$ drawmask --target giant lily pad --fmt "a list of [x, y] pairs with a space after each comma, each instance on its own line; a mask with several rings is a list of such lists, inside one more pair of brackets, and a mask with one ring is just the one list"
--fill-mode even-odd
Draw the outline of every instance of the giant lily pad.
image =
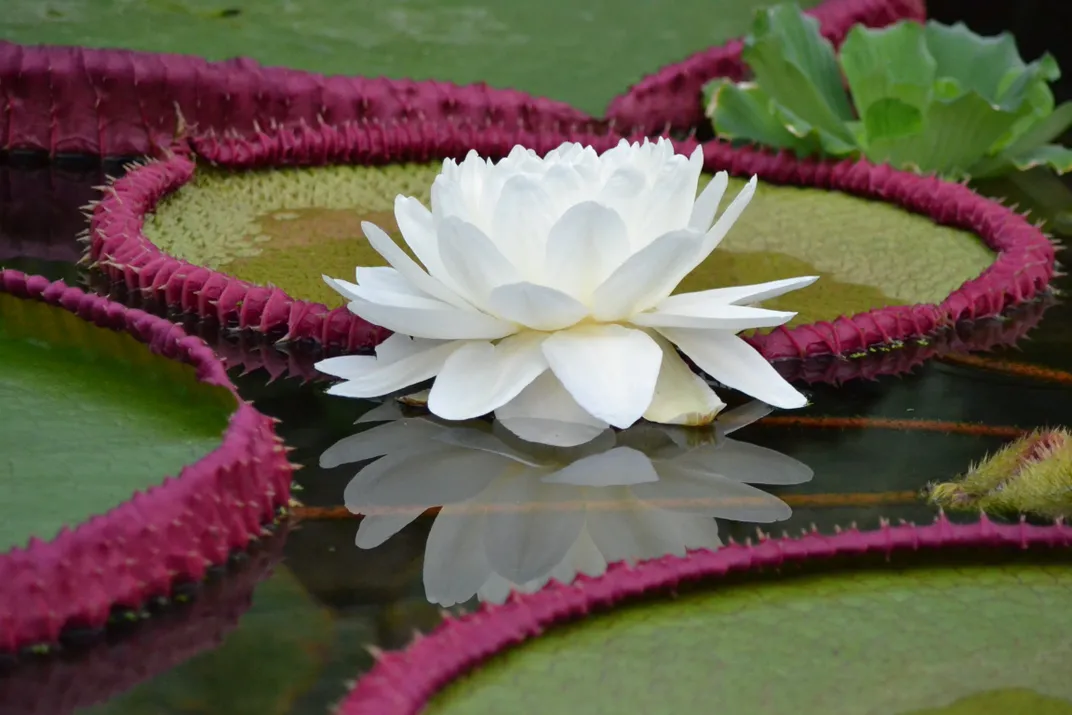
[[[392, 229], [391, 200], [399, 193], [421, 196], [429, 190], [435, 167], [404, 163], [407, 156], [456, 156], [471, 148], [493, 157], [519, 142], [545, 152], [568, 137], [517, 132], [511, 138], [473, 131], [454, 134], [449, 141], [416, 136], [405, 128], [326, 127], [281, 129], [252, 142], [238, 137], [194, 141], [194, 152], [223, 168], [195, 165], [181, 144], [177, 154], [136, 169], [115, 184], [94, 211], [89, 255], [106, 273], [136, 291], [180, 309], [292, 340], [311, 339], [329, 348], [362, 349], [377, 343], [386, 333], [351, 315], [337, 301], [333, 310], [316, 301], [336, 301], [320, 283], [320, 274], [346, 275], [357, 265], [381, 262], [359, 233], [361, 219], [371, 219]], [[960, 320], [991, 317], [1040, 293], [1053, 275], [1054, 249], [1046, 237], [1019, 215], [958, 185], [864, 164], [820, 164], [712, 143], [704, 147], [708, 170], [730, 166], [736, 176], [756, 175], [763, 181], [758, 198], [721, 249], [682, 283], [685, 290], [819, 272], [824, 280], [777, 303], [801, 312], [795, 327], [750, 337], [768, 359], [830, 354], [844, 355], [931, 335]], [[612, 135], [574, 136], [602, 150], [617, 142]]]
[[[1066, 606], [1072, 590], [1072, 551], [1045, 547], [1068, 546], [1072, 533], [1067, 527], [1000, 526], [987, 521], [960, 527], [941, 519], [931, 527], [911, 526], [764, 542], [610, 570], [605, 577], [547, 589], [449, 622], [402, 653], [387, 656], [357, 685], [341, 713], [427, 713], [567, 712], [584, 702], [585, 712], [680, 712], [717, 711], [759, 713], [897, 713], [980, 712], [1003, 705], [997, 712], [1072, 712], [1072, 685], [1060, 663], [1072, 653], [1065, 632], [1072, 622]], [[778, 568], [781, 575], [757, 576], [758, 569]], [[851, 570], [821, 568], [830, 563], [857, 566]]]
[[269, 419], [241, 401], [210, 349], [168, 322], [42, 278], [30, 278], [13, 271], [0, 271], [0, 404], [0, 451], [4, 456], [4, 498], [0, 513], [0, 577], [8, 586], [0, 597], [0, 612], [16, 614], [0, 626], [0, 651], [56, 640], [66, 626], [104, 626], [112, 605], [139, 606], [147, 597], [167, 596], [175, 579], [200, 579], [207, 565], [224, 561], [232, 549], [244, 547], [287, 501], [290, 469]]

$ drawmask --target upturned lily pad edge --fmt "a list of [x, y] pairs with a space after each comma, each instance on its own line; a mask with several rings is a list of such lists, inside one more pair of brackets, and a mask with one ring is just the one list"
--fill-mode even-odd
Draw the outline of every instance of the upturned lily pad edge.
[[139, 618], [122, 631], [122, 646], [118, 647], [108, 640], [95, 638], [79, 647], [72, 658], [36, 657], [15, 660], [17, 676], [0, 678], [0, 699], [13, 715], [49, 715], [79, 711], [107, 701], [186, 662], [215, 647], [238, 626], [241, 617], [252, 605], [255, 589], [273, 573], [282, 560], [288, 529], [287, 522], [282, 522], [269, 535], [243, 551], [234, 553], [226, 565], [212, 567], [209, 579], [172, 597], [166, 604], [155, 604], [150, 618]]
[[[634, 131], [648, 134], [695, 130], [706, 123], [701, 96], [703, 86], [717, 77], [740, 81], [746, 77], [747, 69], [741, 58], [743, 43], [740, 39], [694, 54], [679, 62], [669, 65], [646, 77], [612, 100], [607, 111], [607, 118], [613, 126], [632, 127]], [[838, 47], [853, 26], [859, 24], [877, 28], [903, 20], [926, 21], [925, 0], [828, 0], [805, 13], [818, 19], [824, 37]]]
[[697, 550], [682, 557], [668, 556], [634, 565], [613, 563], [601, 577], [580, 576], [570, 584], [552, 581], [542, 590], [529, 594], [513, 593], [503, 605], [483, 604], [474, 612], [457, 617], [449, 616], [431, 633], [418, 638], [403, 650], [378, 655], [374, 667], [360, 678], [338, 708], [339, 715], [408, 715], [422, 711], [435, 695], [455, 681], [501, 653], [539, 636], [549, 629], [652, 596], [667, 596], [689, 586], [717, 586], [733, 579], [753, 580], [777, 571], [776, 578], [793, 578], [781, 570], [826, 566], [839, 570], [882, 561], [904, 561], [897, 565], [910, 568], [928, 557], [957, 554], [958, 562], [977, 563], [1023, 551], [1057, 558], [1063, 563], [1072, 563], [1072, 528], [1060, 522], [1051, 525], [999, 524], [982, 515], [976, 524], [954, 524], [941, 514], [928, 526], [883, 524], [876, 530], [860, 531], [853, 527], [830, 536], [813, 531], [799, 537], [761, 538], [756, 543], [732, 543], [715, 551]]
[[207, 344], [167, 320], [41, 276], [30, 276], [14, 270], [0, 270], [0, 291], [19, 299], [37, 301], [65, 310], [100, 327], [128, 333], [159, 356], [193, 365], [201, 382], [225, 388], [235, 397], [235, 409], [216, 449], [154, 487], [136, 493], [115, 508], [61, 532], [49, 541], [31, 537], [28, 545], [0, 555], [0, 649], [0, 654], [47, 651], [62, 641], [64, 633], [105, 628], [118, 612], [137, 610], [154, 599], [167, 599], [178, 585], [202, 581], [211, 567], [225, 564], [233, 553], [256, 543], [289, 503], [293, 467], [275, 430], [275, 421], [240, 398], [224, 367]]
[[[342, 308], [331, 309], [321, 304], [292, 298], [279, 288], [256, 285], [164, 254], [143, 234], [143, 222], [161, 199], [193, 180], [198, 160], [233, 170], [273, 167], [387, 163], [461, 157], [472, 148], [485, 157], [502, 157], [517, 143], [543, 154], [565, 141], [578, 141], [603, 151], [620, 139], [612, 134], [559, 134], [498, 127], [476, 129], [453, 126], [431, 131], [353, 124], [281, 127], [251, 138], [235, 135], [200, 136], [175, 144], [165, 158], [149, 160], [110, 185], [92, 211], [87, 259], [128, 291], [142, 293], [174, 309], [210, 318], [225, 326], [277, 336], [280, 341], [311, 341], [329, 350], [367, 351], [389, 335]], [[773, 330], [747, 339], [769, 361], [858, 354], [879, 346], [901, 348], [906, 341], [925, 339], [959, 322], [993, 317], [1044, 294], [1055, 270], [1055, 243], [1022, 215], [959, 184], [870, 164], [863, 160], [823, 161], [749, 147], [737, 148], [717, 140], [703, 143], [705, 171], [727, 170], [733, 176], [757, 176], [761, 181], [841, 192], [894, 205], [942, 224], [971, 231], [997, 253], [993, 264], [939, 303], [893, 306], [823, 322]], [[687, 155], [699, 144], [694, 140], [675, 141], [676, 150]]]

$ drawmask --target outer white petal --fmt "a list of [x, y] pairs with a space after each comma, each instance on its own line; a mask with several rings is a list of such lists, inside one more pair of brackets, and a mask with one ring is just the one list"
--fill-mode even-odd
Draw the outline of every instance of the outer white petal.
[[778, 485], [791, 485], [810, 482], [814, 475], [813, 470], [801, 461], [780, 452], [746, 442], [732, 439], [720, 439], [713, 444], [701, 446], [673, 459], [675, 465], [686, 469], [716, 472], [732, 480], [753, 484]]
[[680, 277], [678, 281], [702, 262], [721, 242], [748, 205], [755, 194], [758, 179], [754, 176], [738, 194], [727, 208], [718, 218], [714, 225], [704, 236], [702, 245], [693, 264]]
[[505, 339], [496, 346], [486, 342], [468, 343], [452, 353], [442, 366], [431, 390], [428, 406], [432, 413], [444, 419], [461, 420], [477, 417], [493, 411], [511, 400], [549, 367], [541, 349], [544, 333], [522, 333]]
[[554, 288], [527, 282], [522, 282], [499, 286], [492, 290], [486, 302], [489, 312], [511, 322], [517, 323], [539, 331], [553, 331], [570, 327], [585, 318], [590, 311], [586, 305], [568, 294]]
[[415, 509], [411, 510], [400, 510], [390, 513], [365, 515], [360, 522], [354, 544], [361, 549], [372, 549], [381, 545], [423, 514], [424, 509]]
[[350, 311], [371, 323], [393, 331], [416, 337], [439, 340], [478, 339], [488, 340], [502, 338], [517, 332], [517, 325], [483, 313], [460, 309], [444, 304], [437, 306], [413, 306], [385, 305], [362, 300], [354, 300], [348, 306]]
[[476, 592], [494, 573], [485, 555], [483, 547], [484, 533], [484, 512], [476, 512], [467, 504], [444, 506], [434, 521], [428, 536], [423, 567], [423, 579], [427, 600], [445, 606], [451, 606], [469, 600]]
[[721, 171], [715, 175], [696, 199], [689, 222], [689, 228], [706, 233], [711, 227], [728, 185], [728, 175], [726, 171]]
[[[625, 166], [610, 175], [596, 197], [597, 202], [616, 211], [621, 217], [630, 231], [629, 237], [632, 250], [636, 250], [644, 244], [640, 240], [639, 227], [644, 219], [643, 212], [645, 205], [642, 199], [649, 187], [647, 177], [643, 172], [632, 166]], [[643, 236], [645, 243], [653, 236]]]
[[[654, 507], [638, 499], [626, 490], [624, 500], [618, 490], [602, 490], [625, 501], [625, 507], [617, 505], [613, 508], [595, 508], [596, 504], [590, 505], [587, 527], [592, 539], [609, 563], [624, 561], [631, 563], [669, 555], [684, 556], [685, 550], [677, 524], [681, 517], [674, 513]], [[638, 486], [656, 489], [660, 486], [661, 481]]]
[[635, 314], [629, 321], [636, 325], [647, 327], [689, 328], [738, 332], [749, 328], [772, 327], [782, 325], [792, 319], [797, 313], [709, 302], [684, 306], [668, 311], [658, 310]]
[[795, 278], [784, 279], [757, 284], [719, 288], [702, 291], [672, 295], [655, 307], [658, 312], [671, 312], [701, 304], [711, 304], [716, 303], [732, 305], [753, 304], [782, 295], [788, 292], [806, 287], [818, 280], [819, 276], [807, 276]]
[[343, 377], [347, 381], [328, 388], [327, 393], [344, 397], [365, 398], [381, 396], [426, 380], [437, 374], [448, 357], [464, 343], [451, 341], [396, 361], [384, 361], [368, 356], [346, 356], [327, 359], [316, 364], [315, 368], [327, 374]]
[[362, 222], [361, 226], [366, 237], [377, 252], [408, 281], [421, 292], [457, 307], [464, 308], [469, 307], [465, 301], [441, 282], [430, 275], [411, 258], [379, 227], [369, 222]]
[[493, 288], [503, 284], [519, 282], [521, 278], [516, 268], [485, 233], [475, 226], [454, 217], [448, 217], [439, 224], [439, 252], [445, 268], [453, 280], [471, 301], [480, 307], [485, 307], [487, 297]]
[[491, 236], [503, 254], [510, 258], [522, 275], [532, 279], [542, 276], [546, 241], [555, 217], [551, 210], [553, 201], [538, 181], [526, 176], [513, 176], [505, 183], [495, 205], [492, 221]]
[[545, 283], [584, 301], [590, 300], [592, 292], [630, 255], [629, 231], [619, 214], [614, 210], [593, 201], [586, 201], [570, 207], [550, 229], [546, 248]]
[[704, 380], [690, 369], [665, 338], [657, 337], [657, 341], [663, 351], [663, 358], [652, 401], [643, 416], [651, 422], [695, 426], [709, 425], [726, 406]]
[[614, 321], [623, 319], [657, 304], [669, 295], [680, 280], [685, 268], [695, 263], [695, 256], [700, 244], [700, 235], [690, 231], [676, 231], [661, 236], [630, 257], [609, 276], [593, 293], [591, 305], [593, 317], [602, 321]]
[[673, 156], [670, 161], [664, 164], [653, 178], [650, 189], [644, 198], [644, 203], [648, 214], [642, 230], [642, 235], [653, 238], [670, 231], [682, 229], [689, 226], [697, 191], [697, 184], [702, 167], [703, 159], [702, 149], [698, 146], [688, 161], [680, 156]]
[[412, 452], [415, 444], [427, 445], [429, 449], [437, 448], [434, 438], [448, 428], [429, 420], [418, 418], [412, 418], [381, 424], [343, 438], [324, 451], [320, 456], [319, 465], [326, 469], [367, 460], [404, 450]]
[[662, 359], [662, 351], [654, 340], [645, 333], [618, 325], [587, 325], [553, 334], [544, 341], [543, 350], [551, 369], [580, 406], [594, 416], [618, 428], [628, 428], [639, 419], [651, 403]]
[[404, 239], [407, 244], [432, 275], [441, 278], [442, 267], [439, 257], [435, 224], [432, 214], [417, 198], [400, 195], [395, 198], [394, 209], [395, 220]]
[[494, 413], [498, 423], [518, 437], [529, 442], [564, 447], [575, 447], [595, 440], [607, 430], [608, 424], [585, 411], [566, 390], [554, 374], [548, 371], [541, 375], [516, 397]]
[[790, 385], [759, 353], [741, 338], [725, 332], [667, 328], [658, 331], [683, 351], [700, 369], [723, 384], [776, 407], [787, 408], [799, 408], [807, 404], [807, 398]]
[[692, 470], [680, 467], [673, 459], [657, 465], [661, 480], [657, 483], [637, 485], [631, 489], [637, 498], [657, 504], [674, 501], [673, 511], [697, 514], [738, 521], [769, 523], [783, 520], [791, 516], [791, 508], [778, 497], [738, 480], [729, 478], [708, 468]]

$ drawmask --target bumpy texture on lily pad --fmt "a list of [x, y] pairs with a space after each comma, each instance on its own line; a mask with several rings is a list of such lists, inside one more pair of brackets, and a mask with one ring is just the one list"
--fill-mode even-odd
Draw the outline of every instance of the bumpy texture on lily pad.
[[[311, 340], [330, 349], [361, 350], [380, 342], [387, 334], [350, 314], [343, 306], [333, 308], [301, 298], [326, 297], [311, 288], [320, 272], [343, 275], [369, 253], [353, 232], [361, 218], [389, 219], [389, 197], [431, 178], [432, 169], [397, 165], [475, 151], [500, 158], [516, 143], [544, 153], [570, 137], [520, 131], [453, 132], [448, 136], [420, 136], [406, 131], [349, 126], [281, 129], [252, 141], [234, 137], [203, 139], [176, 146], [172, 156], [135, 169], [111, 186], [93, 212], [89, 257], [129, 289], [176, 308], [286, 340]], [[728, 273], [726, 283], [796, 275], [803, 262], [823, 273], [800, 320], [813, 321], [751, 337], [751, 342], [770, 360], [828, 354], [842, 355], [931, 335], [961, 320], [990, 317], [1036, 296], [1053, 276], [1054, 248], [1047, 238], [1020, 215], [959, 185], [861, 163], [821, 163], [711, 143], [704, 145], [706, 171], [726, 170], [738, 177], [755, 174], [768, 184], [758, 193], [770, 195], [768, 206], [750, 211], [728, 240], [763, 248], [760, 254], [741, 252], [721, 265], [716, 255], [712, 267]], [[602, 151], [618, 142], [611, 134], [571, 137]], [[206, 161], [234, 172], [257, 171], [237, 180], [204, 168]], [[253, 210], [224, 213], [221, 206], [237, 196]], [[692, 290], [715, 282], [701, 270], [683, 289]], [[337, 164], [359, 164], [366, 168], [310, 169]], [[683, 140], [676, 148], [687, 155], [696, 143]], [[146, 229], [145, 222], [155, 209], [161, 212]], [[241, 280], [242, 276], [265, 281], [267, 286]], [[366, 167], [387, 163], [396, 165], [386, 170]], [[282, 170], [276, 178], [263, 172], [268, 168]], [[161, 205], [160, 200], [178, 190], [177, 197]], [[890, 269], [896, 264], [908, 267], [905, 273]], [[339, 209], [357, 208], [356, 216]]]
[[387, 654], [356, 686], [340, 709], [341, 715], [500, 712], [507, 703], [514, 712], [557, 712], [583, 701], [587, 712], [719, 710], [756, 713], [857, 713], [861, 701], [881, 712], [939, 711], [969, 696], [1008, 703], [1072, 704], [1072, 688], [1060, 663], [1071, 653], [1063, 632], [1072, 624], [1066, 606], [1072, 586], [1072, 528], [1061, 526], [999, 525], [984, 519], [972, 525], [953, 525], [942, 517], [932, 526], [886, 526], [871, 532], [845, 531], [833, 536], [811, 534], [664, 558], [629, 568], [618, 564], [597, 580], [581, 577], [570, 586], [554, 583], [544, 590], [446, 622], [402, 652]]
[[242, 401], [209, 346], [169, 322], [48, 279], [0, 270], [0, 342], [5, 370], [0, 391], [8, 392], [2, 426], [5, 459], [16, 467], [5, 489], [4, 552], [0, 561], [0, 653], [57, 641], [66, 628], [102, 628], [114, 607], [136, 608], [150, 598], [167, 596], [176, 582], [200, 580], [210, 565], [224, 563], [231, 551], [247, 546], [287, 503], [292, 470], [271, 420]]

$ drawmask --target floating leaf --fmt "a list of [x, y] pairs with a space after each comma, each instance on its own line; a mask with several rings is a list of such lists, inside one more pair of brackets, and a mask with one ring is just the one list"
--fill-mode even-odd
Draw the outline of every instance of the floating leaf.
[[498, 656], [446, 688], [425, 711], [428, 715], [573, 712], [581, 702], [586, 713], [647, 712], [701, 712], [831, 714], [859, 712], [906, 713], [1013, 712], [1072, 713], [1072, 684], [1061, 664], [1072, 652], [1066, 633], [1072, 622], [1067, 603], [1072, 594], [1072, 570], [1067, 566], [1021, 564], [1000, 566], [928, 567], [850, 571], [731, 585], [664, 600], [648, 600], [559, 627]]
[[[993, 253], [973, 234], [944, 227], [890, 205], [825, 190], [759, 184], [757, 195], [718, 250], [679, 286], [681, 292], [819, 273], [824, 279], [805, 289], [767, 303], [772, 308], [799, 311], [793, 324], [809, 323], [890, 305], [938, 302], [993, 263]], [[322, 283], [321, 275], [351, 276], [355, 266], [384, 265], [360, 232], [360, 222], [368, 219], [398, 237], [392, 211], [395, 194], [413, 195], [425, 202], [438, 166], [399, 165], [383, 167], [344, 166], [231, 173], [200, 168], [194, 180], [165, 200], [146, 224], [145, 235], [166, 253], [258, 283], [277, 285], [293, 296], [340, 307], [342, 299]], [[733, 179], [728, 192], [737, 192], [744, 183]]]
[[[463, 83], [484, 82], [560, 99], [593, 113], [601, 112], [612, 96], [654, 69], [745, 34], [755, 10], [770, 4], [772, 0], [688, 0], [671, 3], [637, 3], [624, 12], [616, 3], [590, 4], [581, 9], [568, 0], [554, 0], [537, 5], [511, 0], [484, 0], [480, 3], [428, 0], [363, 5], [355, 8], [333, 0], [303, 0], [298, 4], [281, 0], [227, 4], [216, 0], [180, 0], [130, 3], [125, 0], [90, 0], [51, 4], [46, 11], [37, 0], [3, 0], [3, 39], [17, 42], [123, 48], [196, 55], [222, 60], [248, 55], [269, 65], [351, 76], [434, 79]], [[821, 0], [802, 0], [803, 7], [817, 6]]]
[[24, 545], [31, 536], [49, 540], [64, 526], [72, 526], [128, 500], [136, 491], [152, 487], [218, 447], [235, 404], [233, 395], [224, 388], [200, 383], [191, 367], [156, 355], [132, 337], [96, 326], [63, 309], [0, 293], [0, 454], [4, 455], [0, 476], [4, 497], [0, 511], [0, 551]]

